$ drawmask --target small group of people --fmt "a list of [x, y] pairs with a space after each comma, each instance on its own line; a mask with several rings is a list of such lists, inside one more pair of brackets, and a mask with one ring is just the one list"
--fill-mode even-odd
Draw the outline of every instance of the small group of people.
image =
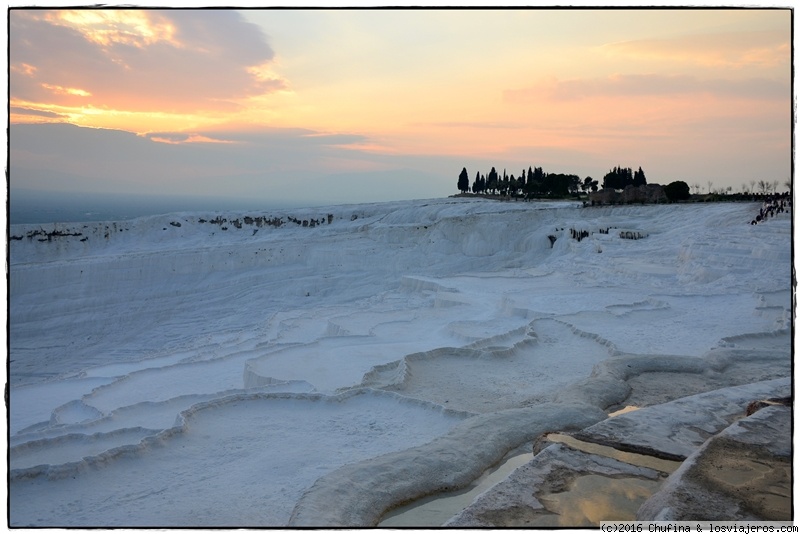
[[764, 201], [758, 215], [751, 221], [750, 225], [755, 225], [760, 223], [781, 213], [788, 212], [791, 208], [792, 201], [789, 193], [781, 193], [770, 197]]
[[570, 229], [571, 237], [579, 242], [583, 239], [589, 237], [590, 233], [588, 231], [584, 230], [576, 230], [573, 228]]

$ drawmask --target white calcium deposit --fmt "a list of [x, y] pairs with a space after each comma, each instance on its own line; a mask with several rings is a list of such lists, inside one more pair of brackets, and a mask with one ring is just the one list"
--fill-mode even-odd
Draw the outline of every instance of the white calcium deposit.
[[[395, 505], [430, 493], [464, 487], [508, 452], [547, 431], [585, 428], [605, 418], [604, 409], [627, 398], [626, 374], [607, 371], [630, 359], [647, 371], [685, 370], [712, 350], [746, 350], [753, 339], [787, 331], [791, 325], [791, 215], [785, 213], [758, 225], [749, 225], [760, 206], [754, 203], [586, 207], [570, 202], [498, 202], [473, 199], [441, 199], [256, 213], [177, 213], [118, 222], [10, 226], [10, 522], [12, 526], [369, 526]], [[590, 233], [580, 241], [571, 238], [572, 229]], [[625, 240], [625, 231], [647, 237]]]

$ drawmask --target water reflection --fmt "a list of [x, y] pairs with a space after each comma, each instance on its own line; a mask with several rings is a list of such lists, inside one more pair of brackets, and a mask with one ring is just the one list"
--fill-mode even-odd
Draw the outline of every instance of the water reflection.
[[608, 417], [613, 417], [624, 414], [630, 412], [635, 411], [639, 409], [639, 408], [640, 407], [636, 406], [629, 405], [622, 408], [609, 413], [608, 412]]
[[502, 480], [516, 468], [532, 460], [533, 453], [523, 453], [512, 457], [500, 464], [494, 470], [489, 470], [469, 486], [459, 491], [433, 495], [417, 500], [410, 504], [396, 509], [386, 514], [378, 526], [383, 527], [432, 527], [439, 526], [465, 508], [480, 494]]
[[551, 512], [558, 515], [549, 515], [533, 522], [533, 526], [569, 526], [573, 527], [596, 526], [602, 521], [622, 521], [635, 520], [636, 511], [655, 491], [662, 481], [637, 478], [613, 478], [594, 474], [580, 475], [570, 484], [567, 491], [537, 496], [541, 503]]
[[[583, 474], [576, 472], [576, 477], [569, 482], [565, 490], [551, 493], [546, 491], [536, 496], [547, 509], [526, 514], [522, 525], [564, 527], [598, 526], [602, 520], [634, 520], [636, 512], [643, 502], [653, 494], [663, 481], [632, 477], [611, 477], [593, 474]], [[476, 496], [502, 480], [515, 469], [533, 459], [533, 454], [527, 453], [511, 457], [492, 471], [488, 471], [468, 488], [455, 492], [428, 496], [386, 514], [378, 527], [438, 527], [469, 505]], [[612, 458], [631, 465], [648, 468], [667, 474], [672, 472], [680, 466], [681, 462], [665, 460], [650, 456], [617, 450], [611, 447], [581, 441], [566, 434], [552, 433], [544, 437], [547, 441], [563, 444], [586, 453]], [[626, 407], [624, 411], [632, 411], [637, 407]]]
[[652, 456], [647, 455], [621, 451], [608, 446], [582, 441], [568, 435], [555, 433], [551, 433], [546, 436], [547, 440], [554, 443], [562, 443], [574, 449], [590, 454], [611, 458], [626, 463], [640, 467], [645, 467], [669, 474], [678, 468], [682, 462], [662, 459]]

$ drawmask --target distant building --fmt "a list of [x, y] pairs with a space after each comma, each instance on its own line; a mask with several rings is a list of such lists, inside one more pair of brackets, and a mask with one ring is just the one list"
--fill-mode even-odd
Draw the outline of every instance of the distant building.
[[616, 190], [612, 189], [606, 189], [604, 188], [599, 191], [590, 193], [589, 198], [592, 203], [596, 205], [611, 204], [615, 204], [619, 203], [620, 199], [620, 194]]
[[658, 184], [647, 184], [645, 185], [635, 186], [631, 185], [626, 187], [622, 194], [622, 203], [655, 203], [668, 201], [662, 186]]
[[641, 203], [657, 203], [666, 202], [667, 198], [662, 186], [658, 184], [648, 184], [639, 186], [629, 185], [621, 192], [611, 189], [604, 189], [589, 194], [589, 198], [592, 203], [596, 205], [622, 204]]

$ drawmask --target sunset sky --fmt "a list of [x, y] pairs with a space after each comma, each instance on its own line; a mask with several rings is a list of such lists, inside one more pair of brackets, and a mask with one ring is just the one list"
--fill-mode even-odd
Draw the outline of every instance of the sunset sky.
[[494, 166], [515, 175], [530, 166], [599, 179], [614, 166], [643, 167], [648, 181], [665, 184], [675, 180], [737, 191], [750, 180], [788, 181], [792, 171], [792, 12], [787, 9], [458, 9], [64, 10], [11, 9], [9, 43], [11, 189], [214, 195], [310, 203], [427, 198], [456, 193], [457, 174], [466, 166], [471, 179]]

